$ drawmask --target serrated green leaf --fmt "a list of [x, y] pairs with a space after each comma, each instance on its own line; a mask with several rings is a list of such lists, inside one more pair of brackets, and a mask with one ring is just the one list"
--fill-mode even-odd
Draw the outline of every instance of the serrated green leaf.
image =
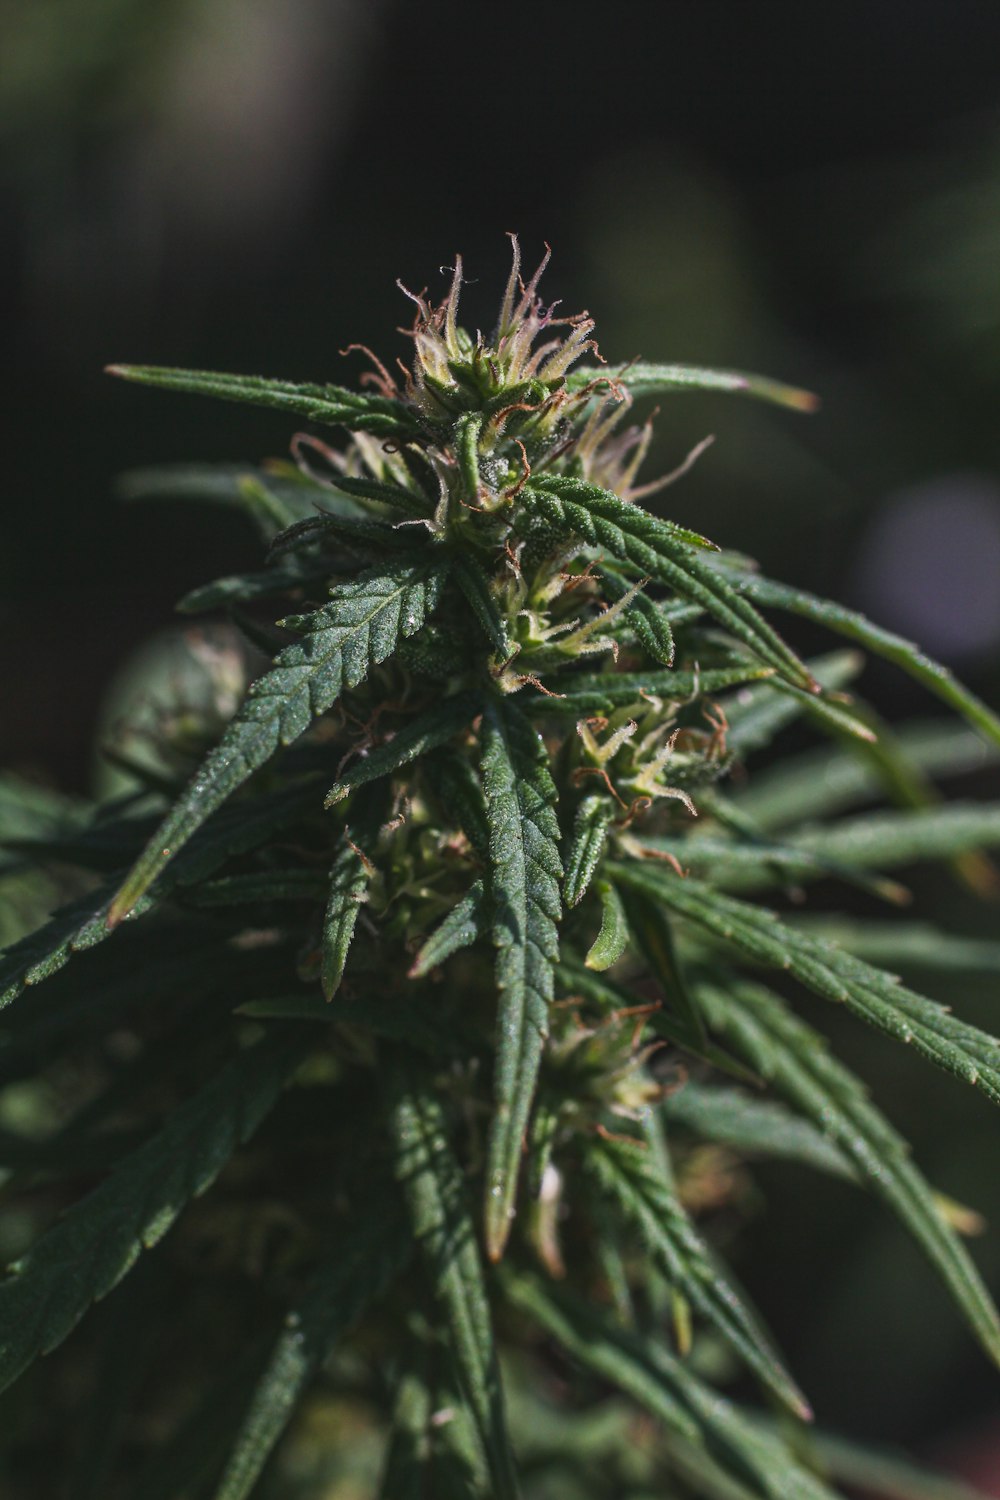
[[459, 553], [453, 562], [454, 577], [478, 621], [494, 655], [502, 662], [509, 660], [513, 651], [505, 620], [490, 589], [488, 577], [482, 565], [473, 557]]
[[303, 638], [281, 650], [270, 669], [256, 680], [238, 713], [133, 867], [112, 904], [109, 921], [112, 926], [127, 915], [181, 848], [212, 812], [284, 745], [288, 745], [305, 732], [316, 717], [331, 707], [343, 690], [362, 682], [371, 668], [389, 657], [400, 639], [418, 631], [437, 601], [445, 577], [440, 559], [421, 564], [374, 569], [334, 589], [330, 602], [311, 614], [288, 623], [302, 630]]
[[1000, 1041], [951, 1015], [941, 1006], [902, 985], [897, 978], [829, 944], [809, 936], [780, 921], [774, 913], [723, 894], [694, 879], [640, 865], [616, 864], [608, 868], [609, 876], [620, 885], [659, 900], [699, 926], [763, 964], [788, 972], [814, 992], [840, 1004], [881, 1031], [909, 1044], [925, 1058], [981, 1090], [992, 1102], [1000, 1104]]
[[314, 1275], [311, 1289], [286, 1317], [249, 1404], [220, 1481], [214, 1492], [214, 1500], [246, 1500], [296, 1410], [307, 1384], [333, 1348], [409, 1259], [412, 1249], [405, 1233], [403, 1218], [394, 1204], [386, 1201], [385, 1188], [371, 1200], [369, 1219], [346, 1233]]
[[861, 614], [798, 589], [755, 575], [741, 575], [733, 579], [734, 585], [744, 597], [756, 599], [763, 604], [786, 610], [821, 624], [858, 642], [866, 648], [899, 666], [996, 743], [1000, 745], [1000, 717], [959, 682], [947, 668], [929, 658], [912, 643], [868, 620]]
[[[805, 710], [804, 699], [798, 696], [777, 692], [772, 684], [764, 683], [744, 689], [738, 694], [724, 700], [720, 705], [727, 722], [727, 747], [741, 758], [769, 745], [781, 730], [801, 716]], [[810, 670], [825, 691], [840, 690], [863, 669], [864, 660], [860, 653], [853, 651], [840, 651], [807, 661]]]
[[422, 774], [431, 789], [448, 826], [459, 828], [465, 835], [476, 854], [484, 864], [489, 862], [489, 835], [483, 789], [477, 773], [468, 757], [456, 749], [446, 746], [430, 755], [421, 765]]
[[332, 385], [304, 384], [259, 377], [138, 365], [111, 365], [105, 372], [131, 382], [181, 392], [282, 410], [317, 422], [384, 437], [407, 439], [419, 435], [419, 426], [413, 413], [398, 400], [382, 396], [360, 393]]
[[856, 1168], [861, 1181], [891, 1207], [922, 1248], [991, 1357], [1000, 1360], [1000, 1324], [993, 1304], [961, 1241], [941, 1215], [933, 1192], [910, 1158], [908, 1145], [869, 1101], [862, 1083], [829, 1054], [824, 1038], [791, 1013], [783, 1001], [759, 985], [735, 979], [720, 983], [706, 979], [697, 986], [712, 1029], [718, 1031], [776, 1091], [818, 1127]]
[[563, 894], [568, 907], [577, 906], [589, 887], [605, 850], [609, 829], [616, 815], [616, 808], [609, 797], [596, 794], [584, 798], [577, 809], [565, 864], [566, 870], [563, 885]]
[[522, 1147], [549, 1023], [548, 1010], [553, 991], [552, 966], [559, 956], [557, 925], [561, 913], [559, 885], [562, 876], [558, 824], [552, 807], [556, 794], [544, 748], [535, 731], [510, 699], [493, 698], [487, 703], [482, 720], [482, 772], [490, 845], [490, 889], [498, 996], [497, 1049], [494, 1084], [496, 1104], [488, 1145], [486, 1223], [487, 1252], [493, 1261], [502, 1255], [513, 1215]]
[[702, 1138], [728, 1146], [742, 1155], [760, 1155], [799, 1162], [833, 1175], [853, 1179], [858, 1175], [855, 1167], [836, 1143], [807, 1120], [775, 1101], [758, 1098], [739, 1090], [703, 1084], [689, 1079], [665, 1097], [661, 1107], [662, 1114], [671, 1126], [680, 1125]]
[[674, 1358], [652, 1337], [613, 1324], [587, 1304], [550, 1285], [544, 1287], [538, 1277], [503, 1275], [503, 1286], [508, 1299], [568, 1351], [572, 1358], [630, 1396], [664, 1423], [670, 1433], [697, 1446], [725, 1476], [745, 1486], [748, 1493], [766, 1500], [834, 1500], [830, 1490], [799, 1465], [792, 1451], [778, 1438], [757, 1428], [740, 1410], [699, 1379], [683, 1362]]
[[655, 580], [674, 589], [682, 597], [700, 605], [759, 658], [795, 686], [815, 691], [814, 680], [804, 664], [740, 593], [692, 545], [692, 536], [606, 490], [581, 480], [545, 476], [522, 491], [529, 530], [531, 513], [594, 546], [606, 548], [613, 556], [633, 562]]
[[124, 1160], [98, 1188], [74, 1206], [12, 1267], [12, 1274], [0, 1287], [0, 1389], [11, 1383], [35, 1358], [59, 1345], [89, 1308], [123, 1278], [143, 1249], [150, 1249], [166, 1233], [186, 1203], [214, 1180], [236, 1150], [253, 1134], [302, 1059], [305, 1049], [301, 1034], [272, 1034], [240, 1053], [192, 1099], [176, 1108], [161, 1131]]
[[702, 391], [741, 394], [799, 411], [814, 412], [819, 404], [819, 398], [812, 393], [763, 376], [747, 372], [715, 369], [679, 364], [664, 364], [636, 361], [613, 373], [608, 367], [579, 367], [568, 376], [567, 385], [572, 390], [578, 390], [594, 381], [611, 382], [624, 386], [634, 397], [690, 391]]
[[320, 979], [325, 1000], [330, 1002], [341, 984], [361, 905], [373, 874], [373, 868], [369, 854], [374, 852], [385, 801], [380, 787], [373, 793], [365, 794], [354, 809], [351, 825], [343, 830], [342, 839], [332, 864], [322, 928]]
[[465, 1202], [461, 1169], [450, 1148], [446, 1118], [432, 1080], [393, 1056], [386, 1067], [397, 1175], [409, 1204], [413, 1227], [437, 1298], [447, 1318], [449, 1339], [463, 1392], [475, 1420], [477, 1435], [488, 1465], [496, 1500], [516, 1500], [520, 1492], [506, 1425], [500, 1374], [494, 1349], [491, 1314], [471, 1215]]
[[[638, 641], [652, 659], [666, 667], [672, 667], [675, 654], [674, 635], [668, 615], [643, 593], [641, 587], [624, 608], [624, 618]], [[599, 572], [610, 600], [617, 602], [626, 596], [632, 586], [618, 573], [604, 565]]]
[[657, 671], [629, 673], [606, 672], [600, 675], [568, 674], [552, 678], [553, 686], [558, 689], [558, 696], [535, 695], [525, 697], [525, 707], [531, 714], [586, 716], [640, 703], [651, 698], [662, 698], [680, 703], [688, 701], [701, 694], [713, 694], [738, 685], [755, 682], [772, 677], [775, 669], [768, 667], [756, 667], [743, 660], [737, 665], [700, 671]]
[[[163, 882], [157, 892], [144, 895], [134, 910], [135, 917], [149, 911], [176, 886], [193, 885], [211, 875], [228, 857], [250, 851], [296, 819], [316, 796], [316, 782], [305, 778], [275, 792], [253, 798], [237, 809], [219, 809], [181, 854], [168, 880]], [[9, 1004], [27, 987], [34, 986], [59, 971], [75, 953], [85, 951], [104, 941], [113, 930], [107, 920], [114, 891], [119, 883], [117, 879], [58, 911], [49, 922], [8, 950], [0, 960], [0, 1007]]]
[[796, 1415], [807, 1420], [811, 1414], [807, 1401], [785, 1368], [769, 1334], [729, 1281], [722, 1265], [697, 1232], [679, 1200], [668, 1172], [660, 1169], [656, 1154], [645, 1140], [597, 1134], [588, 1142], [583, 1161], [639, 1232], [654, 1259], [671, 1283], [735, 1350], [750, 1370]]
[[356, 788], [391, 774], [443, 744], [469, 726], [481, 709], [481, 699], [478, 693], [466, 692], [457, 694], [416, 716], [384, 743], [369, 751], [343, 774], [327, 793], [324, 804], [328, 808], [345, 798]]
[[427, 533], [421, 528], [402, 528], [368, 517], [346, 516], [317, 506], [317, 512], [297, 520], [273, 537], [268, 557], [277, 558], [329, 540], [343, 544], [349, 550], [365, 554], [418, 554], [424, 550], [428, 542]]
[[608, 881], [598, 880], [596, 888], [601, 904], [602, 919], [600, 930], [585, 958], [585, 966], [600, 973], [614, 965], [621, 956], [628, 943], [629, 931], [624, 907], [615, 887]]
[[484, 881], [476, 879], [466, 894], [441, 921], [421, 947], [409, 971], [409, 978], [420, 978], [446, 961], [453, 953], [473, 944], [488, 928], [488, 916]]

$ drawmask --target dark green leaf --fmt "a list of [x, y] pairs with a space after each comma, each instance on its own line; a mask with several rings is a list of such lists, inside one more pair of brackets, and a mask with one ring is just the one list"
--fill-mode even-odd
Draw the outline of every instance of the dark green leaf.
[[602, 920], [600, 930], [585, 958], [585, 967], [601, 972], [613, 966], [621, 956], [627, 946], [629, 934], [625, 911], [617, 891], [609, 881], [599, 880], [596, 887], [601, 903]]
[[486, 1224], [487, 1252], [494, 1261], [502, 1255], [514, 1210], [519, 1165], [549, 1019], [548, 1010], [553, 991], [552, 965], [558, 957], [559, 883], [562, 873], [559, 851], [559, 828], [552, 806], [556, 796], [544, 747], [530, 724], [508, 698], [489, 700], [482, 721], [482, 770], [490, 844], [490, 892], [497, 959], [498, 1016], [495, 1085], [496, 1106], [488, 1148]]
[[405, 1264], [412, 1250], [397, 1206], [386, 1200], [385, 1188], [371, 1199], [368, 1219], [346, 1233], [316, 1273], [311, 1289], [287, 1316], [254, 1391], [215, 1495], [215, 1500], [246, 1500], [294, 1413], [307, 1384], [338, 1341]]
[[453, 562], [454, 577], [479, 623], [494, 655], [504, 664], [514, 654], [506, 622], [501, 614], [489, 585], [489, 581], [483, 566], [473, 557], [458, 553]]
[[463, 1393], [475, 1420], [478, 1438], [488, 1465], [496, 1500], [516, 1500], [520, 1492], [506, 1425], [500, 1375], [494, 1348], [490, 1309], [471, 1215], [465, 1200], [461, 1169], [451, 1150], [439, 1094], [429, 1079], [391, 1058], [387, 1070], [397, 1174], [410, 1207], [414, 1233], [422, 1252], [435, 1293], [447, 1318], [449, 1337]]
[[696, 1445], [715, 1468], [747, 1487], [747, 1493], [769, 1500], [833, 1500], [830, 1490], [798, 1464], [790, 1448], [776, 1437], [762, 1431], [715, 1389], [704, 1384], [683, 1362], [671, 1357], [653, 1337], [614, 1325], [587, 1304], [532, 1277], [504, 1275], [503, 1284], [508, 1298], [581, 1364], [633, 1398], [664, 1423], [669, 1432]]
[[387, 741], [366, 753], [345, 772], [327, 793], [324, 805], [329, 808], [347, 796], [356, 788], [391, 774], [446, 742], [469, 726], [481, 708], [480, 694], [467, 692], [457, 694], [416, 716]]
[[670, 1125], [680, 1125], [702, 1138], [726, 1145], [742, 1155], [760, 1155], [801, 1162], [813, 1168], [841, 1177], [856, 1178], [856, 1170], [841, 1148], [817, 1127], [779, 1103], [755, 1097], [740, 1090], [711, 1086], [689, 1079], [666, 1096], [661, 1107], [663, 1115]]
[[689, 391], [712, 391], [741, 394], [799, 411], [814, 412], [819, 404], [819, 398], [812, 393], [760, 375], [739, 371], [714, 369], [680, 364], [658, 364], [636, 360], [613, 374], [608, 367], [579, 367], [566, 379], [570, 390], [578, 390], [595, 381], [613, 382], [622, 386], [635, 397]]
[[581, 716], [609, 712], [614, 708], [640, 704], [652, 698], [661, 698], [679, 703], [687, 702], [701, 694], [714, 694], [727, 688], [772, 677], [774, 668], [756, 667], [743, 660], [736, 666], [699, 671], [656, 671], [628, 673], [606, 672], [599, 675], [568, 674], [552, 679], [559, 692], [558, 696], [538, 695], [525, 698], [525, 706], [531, 713]]
[[422, 946], [409, 971], [410, 978], [420, 978], [443, 963], [455, 952], [474, 943], [488, 927], [484, 881], [476, 879], [467, 893], [442, 920]]
[[784, 1367], [771, 1338], [753, 1312], [730, 1283], [720, 1262], [701, 1238], [678, 1199], [669, 1172], [659, 1169], [658, 1154], [647, 1141], [603, 1134], [590, 1139], [583, 1160], [638, 1231], [657, 1264], [673, 1285], [737, 1352], [750, 1370], [796, 1415], [807, 1420], [812, 1415], [807, 1402]]
[[902, 668], [996, 743], [1000, 745], [1000, 718], [986, 705], [954, 678], [949, 670], [928, 657], [912, 643], [868, 621], [863, 615], [805, 592], [756, 575], [741, 575], [732, 581], [742, 595], [770, 606], [785, 609], [824, 625], [854, 640]]
[[149, 366], [113, 365], [106, 368], [108, 373], [132, 382], [171, 390], [282, 410], [317, 422], [386, 437], [407, 439], [418, 435], [420, 429], [413, 414], [399, 401], [387, 397], [360, 393], [332, 385], [300, 384], [260, 377]]
[[672, 1021], [680, 1037], [685, 1038], [696, 1051], [705, 1047], [706, 1036], [699, 1009], [687, 982], [684, 970], [677, 953], [669, 920], [662, 904], [634, 885], [629, 885], [623, 899], [628, 924], [670, 1011]]
[[[624, 608], [624, 618], [638, 641], [653, 660], [668, 668], [673, 664], [675, 652], [675, 642], [668, 615], [643, 593], [641, 587]], [[609, 599], [616, 602], [627, 595], [631, 586], [626, 579], [605, 565], [599, 570]]]
[[727, 1040], [774, 1089], [813, 1122], [856, 1168], [860, 1179], [897, 1214], [925, 1252], [992, 1358], [1000, 1358], [1000, 1328], [994, 1307], [961, 1241], [942, 1217], [931, 1189], [912, 1162], [907, 1144], [867, 1098], [861, 1083], [829, 1054], [823, 1038], [791, 1013], [783, 1001], [759, 985], [733, 979], [721, 984], [705, 980], [698, 988], [712, 1029], [721, 1029]]
[[301, 1034], [270, 1035], [239, 1054], [199, 1094], [176, 1108], [161, 1131], [123, 1161], [99, 1187], [74, 1206], [12, 1267], [12, 1274], [0, 1287], [0, 1389], [12, 1382], [33, 1359], [61, 1344], [88, 1308], [121, 1280], [144, 1249], [150, 1249], [166, 1233], [186, 1203], [203, 1191], [216, 1177], [239, 1146], [252, 1135], [301, 1061], [305, 1049]]
[[593, 546], [606, 548], [617, 558], [632, 562], [655, 580], [674, 589], [682, 597], [703, 606], [715, 620], [793, 685], [815, 691], [815, 682], [807, 668], [739, 592], [731, 586], [692, 543], [692, 535], [598, 487], [576, 479], [544, 477], [523, 492], [528, 518], [533, 513], [550, 525], [555, 524]]
[[354, 687], [391, 654], [401, 638], [417, 632], [436, 603], [443, 581], [441, 562], [431, 561], [423, 565], [401, 564], [392, 569], [375, 569], [333, 590], [330, 602], [310, 615], [286, 623], [300, 630], [304, 637], [281, 650], [272, 667], [254, 683], [238, 714], [139, 858], [112, 904], [109, 920], [112, 925], [127, 915], [178, 851], [214, 810], [284, 745], [288, 745], [305, 732], [316, 717], [331, 707], [344, 688]]
[[608, 874], [619, 884], [661, 901], [728, 944], [736, 947], [757, 961], [791, 974], [816, 993], [845, 1006], [853, 1013], [885, 1033], [907, 1043], [932, 1062], [977, 1087], [994, 1103], [1000, 1103], [1000, 1041], [949, 1014], [943, 1007], [900, 984], [897, 978], [821, 940], [812, 938], [783, 922], [772, 912], [722, 894], [691, 877], [685, 878], [641, 865], [613, 865]]

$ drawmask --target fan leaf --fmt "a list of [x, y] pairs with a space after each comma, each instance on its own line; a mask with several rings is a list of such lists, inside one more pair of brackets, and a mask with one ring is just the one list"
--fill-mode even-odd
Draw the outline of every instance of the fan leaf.
[[273, 1033], [236, 1056], [201, 1092], [175, 1109], [163, 1129], [119, 1164], [104, 1182], [57, 1221], [11, 1269], [12, 1274], [0, 1287], [0, 1390], [8, 1385], [39, 1355], [50, 1351], [64, 1340], [90, 1306], [116, 1286], [142, 1252], [159, 1242], [187, 1203], [210, 1185], [237, 1149], [253, 1134], [305, 1055], [306, 1045], [300, 1033]]
[[938, 1004], [902, 985], [895, 976], [876, 968], [832, 945], [790, 927], [772, 912], [721, 894], [691, 877], [683, 878], [637, 865], [615, 865], [608, 868], [609, 876], [620, 884], [660, 900], [697, 925], [761, 963], [788, 972], [815, 993], [846, 1006], [852, 1013], [889, 1035], [910, 1045], [927, 1059], [979, 1089], [994, 1103], [1000, 1104], [1000, 1041], [956, 1018]]
[[316, 717], [330, 708], [344, 690], [362, 682], [371, 668], [388, 659], [400, 640], [419, 630], [439, 597], [445, 574], [440, 560], [375, 569], [333, 589], [331, 601], [313, 613], [287, 623], [298, 628], [304, 637], [281, 650], [270, 669], [257, 679], [234, 720], [149, 843], [113, 901], [108, 923], [112, 926], [129, 913], [161, 872], [208, 816], [278, 751], [304, 733]]
[[471, 1215], [465, 1200], [462, 1173], [449, 1144], [446, 1118], [431, 1079], [397, 1058], [389, 1058], [386, 1068], [397, 1175], [409, 1205], [414, 1232], [438, 1300], [447, 1319], [448, 1333], [461, 1386], [475, 1421], [477, 1435], [489, 1468], [495, 1500], [516, 1500], [520, 1493], [506, 1425], [500, 1374], [494, 1347], [491, 1313]]
[[910, 1158], [907, 1144], [867, 1098], [863, 1085], [828, 1052], [824, 1038], [791, 1013], [783, 1001], [760, 985], [733, 979], [721, 984], [707, 979], [697, 987], [710, 1023], [784, 1099], [815, 1124], [853, 1166], [862, 1182], [887, 1203], [918, 1242], [990, 1356], [1000, 1362], [1000, 1323], [993, 1303], [960, 1240], [941, 1215], [933, 1191]]
[[399, 402], [391, 398], [360, 393], [339, 386], [296, 383], [262, 377], [141, 365], [113, 365], [107, 367], [107, 373], [134, 383], [180, 392], [281, 410], [317, 422], [383, 437], [408, 439], [417, 436], [420, 430], [414, 414]]
[[616, 558], [636, 565], [658, 582], [674, 589], [682, 597], [702, 606], [764, 663], [771, 666], [794, 686], [817, 692], [817, 685], [806, 667], [735, 587], [704, 559], [696, 544], [702, 540], [597, 486], [566, 477], [543, 477], [523, 491], [528, 521], [533, 513], [549, 525], [557, 525], [591, 545], [608, 549]]
[[583, 1160], [640, 1234], [652, 1256], [670, 1282], [737, 1352], [749, 1369], [797, 1416], [807, 1420], [811, 1415], [808, 1403], [782, 1364], [769, 1334], [729, 1281], [719, 1261], [699, 1235], [680, 1202], [668, 1171], [661, 1169], [658, 1154], [647, 1141], [604, 1133], [593, 1137]]
[[811, 392], [756, 374], [678, 364], [664, 364], [636, 361], [611, 374], [607, 367], [578, 367], [568, 378], [567, 385], [574, 391], [596, 381], [621, 385], [635, 397], [690, 391], [702, 391], [740, 394], [802, 412], [814, 412], [819, 407], [819, 398]]
[[314, 1276], [312, 1288], [286, 1316], [255, 1387], [213, 1500], [246, 1500], [296, 1410], [308, 1382], [336, 1344], [405, 1264], [411, 1253], [403, 1218], [396, 1205], [386, 1201], [385, 1189], [373, 1200], [369, 1219], [346, 1234]]
[[559, 955], [557, 924], [561, 913], [559, 885], [562, 876], [558, 824], [552, 807], [556, 794], [543, 745], [532, 727], [510, 699], [493, 698], [484, 710], [481, 733], [483, 786], [489, 832], [490, 886], [498, 995], [497, 1050], [495, 1078], [496, 1108], [490, 1131], [487, 1172], [486, 1238], [489, 1257], [495, 1261], [503, 1254], [513, 1213], [521, 1154], [549, 1021], [548, 1010], [553, 994], [553, 966]]

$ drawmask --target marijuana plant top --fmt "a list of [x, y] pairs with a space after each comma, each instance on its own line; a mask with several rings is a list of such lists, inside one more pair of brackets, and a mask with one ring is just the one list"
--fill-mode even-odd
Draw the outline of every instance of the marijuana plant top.
[[[805, 411], [808, 394], [746, 374], [600, 359], [588, 315], [561, 317], [521, 277], [517, 244], [494, 332], [474, 335], [459, 324], [460, 262], [440, 305], [416, 295], [411, 364], [394, 373], [376, 358], [356, 389], [124, 365], [112, 372], [140, 383], [274, 407], [340, 433], [337, 446], [300, 432], [288, 463], [132, 475], [132, 494], [193, 496], [244, 508], [267, 543], [261, 570], [198, 587], [181, 610], [228, 611], [264, 663], [215, 743], [204, 713], [159, 716], [156, 765], [133, 754], [134, 793], [18, 846], [77, 882], [78, 898], [6, 953], [0, 1082], [60, 1099], [47, 1131], [2, 1136], [24, 1251], [0, 1286], [0, 1376], [6, 1386], [73, 1334], [59, 1355], [33, 1367], [37, 1403], [86, 1402], [83, 1494], [173, 1496], [332, 1495], [354, 1461], [382, 1467], [351, 1494], [405, 1496], [830, 1496], [837, 1461], [807, 1434], [808, 1402], [712, 1243], [710, 1161], [784, 1156], [854, 1181], [882, 1199], [915, 1238], [987, 1354], [1000, 1361], [1000, 1322], [956, 1229], [962, 1214], [930, 1187], [878, 1105], [795, 1008], [804, 987], [1000, 1103], [1000, 1044], [878, 965], [995, 965], [996, 950], [910, 923], [836, 916], [839, 883], [892, 906], [905, 894], [885, 868], [941, 856], [973, 887], [992, 878], [981, 846], [1000, 842], [1000, 808], [939, 802], [929, 777], [960, 771], [1000, 745], [998, 717], [916, 649], [854, 613], [763, 577], [749, 563], [644, 507], [666, 483], [639, 479], [652, 427], [629, 422], [634, 398], [695, 388], [739, 392]], [[844, 689], [863, 664], [854, 647], [804, 662], [760, 609], [816, 620], [914, 674], [962, 718], [896, 736]], [[754, 771], [754, 755], [802, 715], [833, 743]], [[341, 1424], [320, 1442], [307, 1419], [348, 1400], [369, 1446]], [[826, 918], [804, 896], [814, 881], [828, 901]], [[857, 813], [883, 792], [893, 810]]]

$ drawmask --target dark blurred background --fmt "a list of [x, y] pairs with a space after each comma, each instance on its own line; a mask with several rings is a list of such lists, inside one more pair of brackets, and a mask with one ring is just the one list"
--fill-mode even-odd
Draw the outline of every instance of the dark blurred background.
[[[113, 478], [129, 466], [184, 459], [252, 459], [286, 450], [290, 426], [282, 417], [119, 386], [100, 373], [114, 359], [351, 382], [359, 366], [337, 352], [356, 339], [393, 358], [409, 308], [393, 282], [441, 292], [441, 266], [464, 253], [467, 321], [489, 324], [509, 262], [505, 231], [517, 230], [529, 263], [554, 246], [544, 291], [594, 315], [607, 358], [648, 357], [759, 369], [821, 392], [824, 408], [810, 419], [734, 400], [684, 396], [663, 405], [650, 473], [672, 467], [709, 431], [717, 444], [668, 499], [672, 516], [757, 557], [770, 572], [861, 606], [943, 658], [994, 704], [1000, 697], [1000, 10], [986, 0], [888, 0], [830, 5], [762, 0], [620, 0], [612, 6], [322, 0], [0, 0], [0, 240], [5, 358], [3, 547], [0, 551], [0, 765], [83, 791], [102, 696], [135, 645], [168, 623], [175, 598], [200, 581], [255, 563], [255, 538], [229, 517], [185, 507], [119, 505]], [[826, 1424], [947, 1454], [1000, 1427], [996, 1382], [903, 1235], [864, 1198], [775, 1169], [761, 1180], [769, 1216], [751, 1222], [741, 1265]], [[1000, 1283], [1000, 1198], [995, 1117], [944, 1079], [847, 1035], [862, 1068], [892, 1071], [892, 1116], [915, 1135], [928, 1173], [993, 1219], [981, 1262]], [[889, 669], [869, 668], [865, 685], [896, 717], [928, 709], [920, 694]]]

